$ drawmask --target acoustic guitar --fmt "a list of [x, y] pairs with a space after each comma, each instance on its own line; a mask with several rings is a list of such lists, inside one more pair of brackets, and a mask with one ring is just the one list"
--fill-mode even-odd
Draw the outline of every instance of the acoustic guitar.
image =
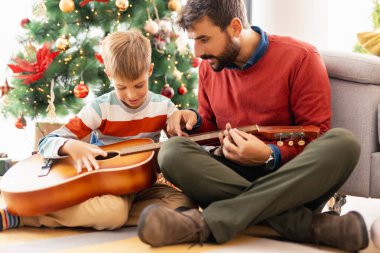
[[[33, 216], [60, 210], [80, 203], [92, 197], [108, 194], [121, 195], [140, 191], [152, 185], [157, 180], [156, 163], [154, 157], [154, 151], [158, 150], [163, 143], [155, 143], [150, 139], [134, 139], [100, 147], [107, 152], [107, 157], [96, 157], [100, 166], [99, 170], [87, 171], [84, 167], [82, 172], [78, 174], [72, 159], [68, 157], [62, 159], [46, 160], [39, 154], [34, 155], [18, 163], [8, 170], [1, 180], [1, 192], [10, 213], [22, 216]], [[287, 126], [265, 127], [255, 125], [239, 129], [268, 140], [289, 141], [298, 140], [299, 145], [305, 144], [304, 140], [316, 139], [319, 135], [320, 129], [315, 126]], [[207, 133], [189, 136], [188, 138], [200, 144], [218, 143], [218, 131]]]

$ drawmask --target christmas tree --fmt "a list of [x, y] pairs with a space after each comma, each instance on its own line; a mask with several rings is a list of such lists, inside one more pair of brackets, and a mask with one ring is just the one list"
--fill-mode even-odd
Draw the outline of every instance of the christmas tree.
[[65, 116], [77, 113], [83, 106], [87, 99], [106, 93], [113, 89], [112, 85], [105, 74], [100, 50], [103, 38], [113, 31], [124, 31], [132, 28], [141, 30], [145, 36], [150, 39], [152, 47], [152, 61], [155, 65], [154, 71], [150, 79], [149, 87], [153, 92], [162, 94], [172, 99], [178, 108], [194, 108], [198, 105], [194, 91], [197, 81], [197, 69], [200, 60], [193, 57], [185, 35], [176, 29], [174, 22], [177, 12], [181, 7], [180, 0], [44, 0], [39, 0], [33, 6], [33, 18], [26, 18], [21, 21], [21, 25], [26, 31], [18, 39], [21, 45], [20, 52], [11, 59], [8, 65], [11, 70], [12, 75], [1, 89], [2, 97], [0, 105], [3, 114], [18, 117], [17, 127], [22, 128], [25, 124], [25, 118], [37, 120], [48, 118], [52, 120], [57, 116]]

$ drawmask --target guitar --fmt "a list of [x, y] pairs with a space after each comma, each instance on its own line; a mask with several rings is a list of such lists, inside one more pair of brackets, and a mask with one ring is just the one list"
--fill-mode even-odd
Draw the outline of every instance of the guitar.
[[[34, 155], [16, 164], [6, 172], [1, 181], [1, 192], [8, 210], [13, 214], [21, 216], [33, 216], [60, 210], [82, 202], [92, 197], [108, 194], [121, 195], [140, 191], [152, 185], [157, 180], [156, 163], [154, 158], [154, 151], [158, 150], [163, 143], [155, 143], [150, 139], [133, 139], [99, 147], [107, 152], [107, 157], [96, 157], [100, 166], [99, 170], [88, 171], [84, 167], [82, 172], [78, 174], [73, 161], [70, 157], [46, 161], [40, 154]], [[313, 126], [294, 126], [264, 127], [255, 125], [238, 129], [268, 140], [299, 140], [300, 145], [304, 144], [303, 140], [314, 139], [319, 136], [320, 128]], [[200, 144], [218, 143], [218, 131], [194, 135], [186, 137]]]

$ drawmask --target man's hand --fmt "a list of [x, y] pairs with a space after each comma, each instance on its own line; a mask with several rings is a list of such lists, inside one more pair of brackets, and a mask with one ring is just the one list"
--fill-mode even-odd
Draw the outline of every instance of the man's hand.
[[188, 110], [179, 110], [175, 112], [168, 118], [167, 131], [170, 137], [171, 136], [175, 136], [175, 135], [188, 137], [187, 133], [183, 131], [184, 128], [190, 131], [197, 122], [197, 115], [194, 111]]
[[99, 169], [99, 165], [95, 157], [99, 155], [105, 157], [107, 156], [107, 152], [103, 150], [97, 146], [81, 141], [73, 139], [70, 139], [60, 148], [59, 153], [61, 155], [68, 155], [74, 160], [75, 164], [78, 174], [82, 172], [82, 167], [85, 166], [89, 172], [95, 169]]
[[226, 124], [226, 128], [223, 132], [219, 133], [218, 138], [219, 136], [220, 145], [213, 153], [214, 155], [221, 156], [223, 155], [223, 140], [226, 136], [227, 137], [232, 141], [231, 136], [229, 134], [229, 130], [232, 128], [230, 123], [228, 123]]
[[258, 165], [263, 165], [269, 157], [271, 153], [271, 148], [266, 144], [255, 136], [239, 130], [235, 128], [228, 130], [228, 134], [223, 138], [223, 142], [222, 151], [224, 156], [228, 159], [236, 163], [247, 166]]

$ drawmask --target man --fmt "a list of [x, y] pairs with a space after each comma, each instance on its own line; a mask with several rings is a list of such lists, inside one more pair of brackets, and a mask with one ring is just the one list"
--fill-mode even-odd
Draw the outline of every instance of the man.
[[[309, 44], [287, 37], [268, 35], [259, 28], [249, 26], [243, 0], [188, 0], [178, 20], [179, 25], [187, 31], [190, 38], [195, 40], [195, 55], [204, 59], [199, 70], [199, 112], [192, 110], [180, 110], [170, 117], [167, 130], [170, 135], [187, 136], [186, 131], [198, 132], [225, 129], [220, 137], [221, 146], [208, 152], [197, 144], [183, 137], [173, 137], [164, 144], [158, 155], [158, 161], [165, 177], [191, 198], [199, 202], [202, 208], [202, 212], [195, 209], [174, 211], [160, 206], [148, 206], [143, 212], [139, 222], [139, 238], [154, 247], [187, 242], [199, 242], [214, 241], [224, 243], [249, 226], [258, 223], [266, 223], [286, 238], [293, 241], [328, 245], [349, 251], [355, 251], [368, 247], [368, 238], [366, 226], [361, 215], [354, 211], [342, 216], [321, 212], [325, 203], [345, 182], [358, 162], [360, 147], [354, 136], [349, 131], [342, 129], [329, 130], [331, 113], [329, 82], [325, 67], [316, 49]], [[284, 141], [284, 145], [278, 145], [274, 142], [263, 141], [252, 135], [234, 128], [255, 124], [264, 126], [299, 125], [317, 125], [324, 135], [306, 146], [294, 144], [290, 141]]]

